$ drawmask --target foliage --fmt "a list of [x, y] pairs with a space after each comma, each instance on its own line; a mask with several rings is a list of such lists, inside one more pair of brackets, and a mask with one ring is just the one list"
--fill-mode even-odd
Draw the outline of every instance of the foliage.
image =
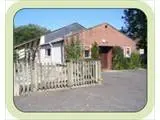
[[137, 53], [132, 53], [130, 58], [125, 58], [123, 54], [123, 50], [119, 47], [115, 47], [113, 50], [113, 69], [117, 70], [128, 69], [135, 69], [141, 67], [141, 59], [139, 54]]
[[125, 25], [124, 29], [122, 26], [122, 31], [127, 35], [133, 39], [139, 39], [139, 41], [137, 45], [140, 48], [145, 48], [147, 45], [147, 20], [146, 16], [141, 10], [135, 9], [128, 9], [124, 10], [124, 16], [121, 17], [125, 20]]
[[92, 59], [99, 59], [99, 48], [97, 43], [95, 41], [92, 45], [91, 51], [91, 55]]
[[142, 62], [145, 66], [147, 63], [147, 18], [145, 14], [140, 10], [136, 9], [127, 9], [125, 10], [124, 11], [124, 16], [122, 16], [122, 19], [126, 20], [125, 21], [125, 25], [126, 26], [122, 27], [121, 31], [131, 38], [135, 40], [137, 40], [137, 48], [139, 48], [144, 49], [145, 53], [143, 59], [142, 58]]
[[33, 39], [42, 35], [50, 31], [45, 28], [38, 25], [30, 24], [27, 25], [25, 25], [14, 28], [14, 45], [17, 45], [29, 40]]
[[123, 64], [125, 63], [123, 54], [123, 50], [119, 47], [115, 47], [113, 50], [113, 69], [124, 69], [125, 65]]
[[141, 67], [141, 62], [140, 55], [139, 54], [134, 52], [134, 53], [131, 54], [131, 57], [129, 63], [129, 68], [132, 69], [138, 68]]
[[75, 39], [72, 37], [71, 36], [71, 41], [69, 43], [65, 44], [66, 59], [67, 60], [77, 60], [81, 58], [83, 52], [81, 51], [83, 51], [82, 47], [80, 43], [80, 40], [79, 39]]

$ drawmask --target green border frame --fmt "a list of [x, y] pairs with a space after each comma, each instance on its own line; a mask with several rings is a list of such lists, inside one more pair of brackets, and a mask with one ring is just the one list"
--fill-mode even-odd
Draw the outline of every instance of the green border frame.
[[[6, 102], [7, 110], [15, 117], [21, 119], [67, 119], [71, 120], [82, 119], [91, 119], [93, 120], [98, 119], [96, 120], [105, 119], [141, 119], [148, 115], [152, 110], [154, 106], [154, 62], [155, 54], [154, 50], [155, 46], [154, 23], [154, 15], [150, 7], [148, 7], [145, 3], [138, 1], [130, 1], [122, 0], [124, 1], [118, 0], [110, 1], [98, 0], [90, 1], [92, 0], [82, 1], [75, 1], [70, 0], [66, 1], [23, 1], [16, 3], [9, 8], [6, 14], [6, 30], [5, 57], [5, 61], [6, 59], [5, 68], [5, 79], [6, 97]], [[14, 16], [18, 10], [22, 9], [23, 8], [136, 8], [141, 10], [146, 14], [148, 22], [148, 72], [147, 90], [148, 96], [147, 95], [148, 99], [146, 106], [140, 111], [136, 112], [120, 112], [116, 113], [106, 112], [73, 112], [59, 112], [47, 113], [37, 112], [33, 113], [29, 112], [22, 112], [18, 110], [15, 106], [13, 102], [13, 20]]]

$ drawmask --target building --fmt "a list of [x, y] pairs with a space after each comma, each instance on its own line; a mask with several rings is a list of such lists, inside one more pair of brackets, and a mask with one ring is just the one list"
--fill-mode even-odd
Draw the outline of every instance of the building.
[[44, 35], [39, 38], [39, 43], [40, 49], [39, 54], [40, 52], [40, 58], [42, 62], [51, 61], [58, 64], [63, 64], [65, 61], [65, 53], [64, 46], [71, 38], [78, 38], [83, 46], [84, 50], [84, 58], [90, 58], [91, 56], [91, 47], [94, 42], [97, 42], [98, 45], [100, 50], [99, 52], [100, 54], [100, 58], [103, 70], [104, 69], [112, 69], [112, 53], [113, 47], [117, 46], [121, 47], [124, 51], [124, 57], [130, 57], [131, 53], [136, 50], [136, 43], [131, 39], [125, 35], [120, 32], [112, 26], [106, 23], [100, 24], [96, 26], [90, 28], [86, 28], [83, 26], [77, 23], [73, 23], [73, 24], [66, 26], [51, 32], [51, 33]]

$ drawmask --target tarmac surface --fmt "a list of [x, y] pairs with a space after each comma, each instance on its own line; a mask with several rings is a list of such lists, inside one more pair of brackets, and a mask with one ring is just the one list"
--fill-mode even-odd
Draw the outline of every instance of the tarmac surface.
[[103, 81], [102, 85], [98, 85], [87, 87], [80, 88], [70, 89], [55, 91], [52, 90], [48, 91], [35, 92], [27, 96], [22, 96], [14, 97], [14, 101], [15, 105], [19, 110], [24, 111], [39, 111], [43, 112], [64, 111], [91, 111], [89, 112], [95, 111], [116, 112], [122, 112], [126, 111], [131, 112], [139, 111], [144, 108], [147, 102], [147, 77], [146, 70], [130, 70], [128, 71], [112, 71], [102, 72]]

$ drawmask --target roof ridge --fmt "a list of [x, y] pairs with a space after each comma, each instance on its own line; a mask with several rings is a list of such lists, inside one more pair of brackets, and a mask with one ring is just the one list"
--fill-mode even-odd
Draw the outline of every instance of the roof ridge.
[[66, 25], [62, 27], [52, 31], [50, 33], [46, 34], [43, 35], [49, 35], [47, 34], [53, 33], [64, 28], [72, 25], [77, 24], [83, 27], [84, 28], [86, 28], [77, 22], [73, 22], [72, 24]]
[[105, 24], [107, 25], [107, 23], [106, 22], [102, 22], [104, 23], [97, 24], [91, 27], [87, 28], [88, 30], [91, 29], [92, 29]]

